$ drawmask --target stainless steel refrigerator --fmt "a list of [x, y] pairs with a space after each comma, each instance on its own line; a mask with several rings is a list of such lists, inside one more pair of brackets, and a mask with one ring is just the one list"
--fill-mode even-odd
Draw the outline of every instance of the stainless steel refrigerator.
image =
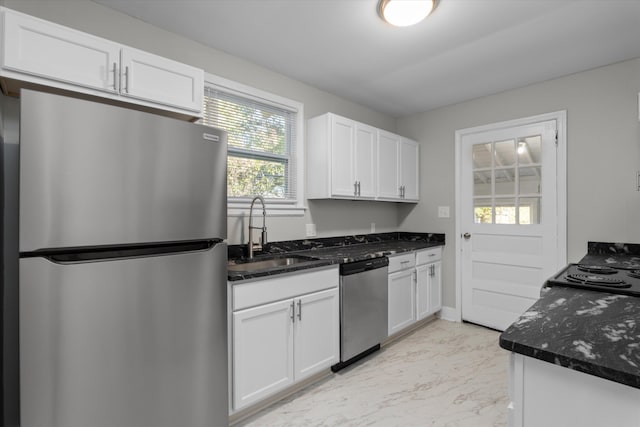
[[228, 425], [226, 261], [226, 133], [216, 129], [142, 112], [24, 89], [20, 99], [19, 242], [19, 316], [20, 418], [22, 427], [215, 427]]

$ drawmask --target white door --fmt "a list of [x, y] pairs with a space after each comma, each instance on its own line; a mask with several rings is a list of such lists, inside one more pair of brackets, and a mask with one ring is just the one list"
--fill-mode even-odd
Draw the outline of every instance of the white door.
[[4, 44], [3, 68], [25, 73], [36, 76], [108, 92], [117, 92], [116, 75], [119, 62], [120, 47], [116, 44], [84, 33], [34, 18], [4, 11]]
[[415, 322], [415, 311], [416, 309], [414, 283], [414, 269], [408, 269], [389, 274], [388, 281], [388, 303], [389, 307], [388, 314], [388, 332], [390, 336]]
[[239, 311], [233, 313], [233, 399], [234, 409], [240, 409], [291, 385], [294, 380], [293, 347], [293, 300], [286, 300]]
[[400, 154], [401, 164], [399, 173], [400, 175], [400, 184], [402, 187], [402, 199], [409, 201], [415, 201], [419, 199], [419, 146], [416, 142], [403, 138], [400, 144]]
[[343, 196], [354, 197], [357, 192], [354, 175], [353, 167], [355, 146], [354, 142], [355, 126], [354, 121], [337, 116], [331, 115], [331, 196]]
[[400, 142], [400, 138], [396, 135], [378, 130], [378, 146], [377, 153], [378, 171], [377, 194], [380, 199], [400, 199], [399, 180], [399, 157], [398, 146]]
[[371, 126], [363, 125], [358, 123], [356, 126], [354, 169], [355, 169], [355, 177], [358, 183], [358, 196], [364, 198], [375, 198], [375, 171], [376, 165], [375, 161], [376, 149], [376, 137], [377, 130]]
[[204, 80], [204, 74], [203, 70], [146, 52], [130, 48], [123, 48], [121, 53], [122, 57], [121, 64], [120, 92], [122, 95], [163, 104], [173, 107], [199, 112], [202, 108]]
[[295, 300], [296, 307], [294, 352], [295, 370], [295, 380], [298, 381], [323, 370], [338, 362], [340, 353], [338, 289], [334, 288], [304, 296]]
[[438, 312], [442, 307], [442, 290], [441, 267], [441, 262], [439, 261], [430, 265], [429, 270], [429, 313], [432, 314]]
[[420, 320], [426, 317], [430, 314], [430, 293], [429, 288], [430, 282], [431, 264], [417, 265], [415, 270], [416, 276], [416, 319]]
[[556, 119], [542, 122], [509, 126], [475, 132], [465, 132], [459, 139], [460, 215], [459, 222], [461, 259], [462, 319], [500, 330], [504, 330], [538, 299], [542, 283], [559, 268], [557, 182]]

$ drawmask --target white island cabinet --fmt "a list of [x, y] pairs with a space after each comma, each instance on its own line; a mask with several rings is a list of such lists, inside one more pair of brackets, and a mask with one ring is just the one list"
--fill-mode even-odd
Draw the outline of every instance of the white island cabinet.
[[201, 116], [204, 88], [204, 71], [200, 69], [82, 32], [5, 8], [0, 8], [1, 48], [0, 76], [5, 93], [17, 93], [22, 86], [35, 86], [44, 90], [55, 90], [98, 97], [128, 104], [134, 104], [155, 111], [166, 111], [185, 118]]
[[339, 278], [337, 266], [322, 268], [236, 282], [229, 282], [232, 314], [231, 322], [232, 400], [232, 411], [243, 409], [330, 367], [339, 361], [339, 296], [338, 292]]
[[509, 392], [511, 401], [508, 407], [508, 427], [640, 427], [640, 389], [635, 388], [516, 353], [510, 353], [510, 375]]

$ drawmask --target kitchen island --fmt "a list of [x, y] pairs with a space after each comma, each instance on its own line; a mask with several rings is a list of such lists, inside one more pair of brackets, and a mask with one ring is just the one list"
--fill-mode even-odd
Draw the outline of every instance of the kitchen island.
[[[500, 336], [500, 347], [511, 351], [509, 426], [564, 426], [640, 426], [640, 321], [640, 298], [626, 295], [556, 286], [542, 289], [541, 298]], [[594, 265], [634, 265], [640, 245], [589, 243], [589, 252], [580, 263]]]

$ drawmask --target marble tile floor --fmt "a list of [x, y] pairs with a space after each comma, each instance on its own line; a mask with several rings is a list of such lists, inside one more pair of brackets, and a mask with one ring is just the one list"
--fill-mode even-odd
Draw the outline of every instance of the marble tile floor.
[[251, 418], [235, 425], [247, 427], [323, 426], [484, 427], [506, 426], [508, 397], [508, 352], [498, 347], [498, 332], [475, 325], [436, 320], [415, 331], [406, 337], [387, 346], [380, 351], [260, 412]]

